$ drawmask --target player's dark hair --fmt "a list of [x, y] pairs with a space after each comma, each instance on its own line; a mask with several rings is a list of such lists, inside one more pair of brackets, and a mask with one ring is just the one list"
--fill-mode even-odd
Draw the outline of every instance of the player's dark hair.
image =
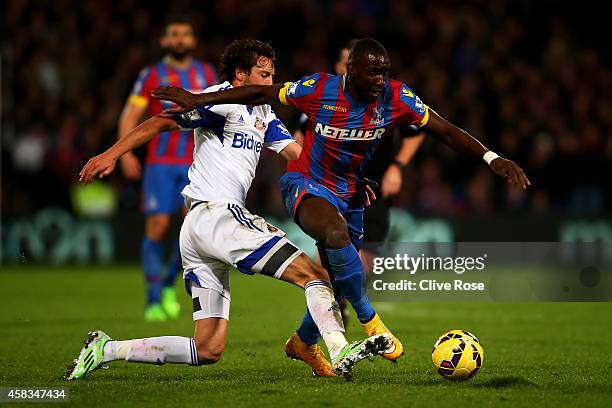
[[184, 14], [180, 13], [176, 13], [169, 16], [165, 19], [163, 33], [166, 33], [170, 25], [175, 24], [185, 24], [190, 25], [195, 31], [195, 27], [193, 21], [189, 17]]
[[348, 50], [350, 55], [350, 52], [354, 45], [357, 40], [355, 39], [350, 39], [342, 44], [342, 45], [338, 50], [335, 61], [338, 62], [342, 60], [342, 55], [344, 50]]
[[222, 80], [227, 81], [233, 81], [237, 68], [245, 72], [249, 72], [256, 64], [259, 57], [266, 57], [270, 59], [275, 66], [276, 64], [276, 59], [274, 51], [270, 45], [252, 38], [234, 40], [224, 51], [220, 59], [220, 72]]
[[354, 60], [359, 59], [370, 54], [377, 55], [382, 55], [387, 56], [387, 52], [383, 45], [374, 39], [370, 38], [364, 38], [354, 41], [354, 42], [350, 51], [349, 58], [349, 62]]

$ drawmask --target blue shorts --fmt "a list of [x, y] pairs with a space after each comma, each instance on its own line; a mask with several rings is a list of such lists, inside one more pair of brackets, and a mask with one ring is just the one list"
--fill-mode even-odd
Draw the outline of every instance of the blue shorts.
[[143, 186], [143, 210], [146, 215], [159, 214], [173, 214], [181, 210], [184, 206], [184, 200], [181, 194], [184, 187], [189, 183], [188, 174], [189, 165], [149, 164], [144, 167]]
[[322, 185], [306, 177], [300, 173], [294, 172], [289, 172], [281, 177], [280, 182], [281, 192], [284, 204], [287, 210], [296, 223], [298, 222], [296, 215], [299, 206], [301, 202], [305, 197], [312, 196], [323, 198], [335, 207], [346, 220], [351, 241], [357, 248], [360, 248], [363, 240], [363, 217], [364, 209], [363, 204], [355, 205], [350, 203], [350, 199], [339, 197]]

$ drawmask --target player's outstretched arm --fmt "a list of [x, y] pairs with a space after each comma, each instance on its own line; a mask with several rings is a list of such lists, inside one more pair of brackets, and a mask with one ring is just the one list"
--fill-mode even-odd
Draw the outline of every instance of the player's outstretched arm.
[[428, 122], [421, 128], [427, 133], [439, 139], [456, 151], [483, 158], [487, 162], [494, 173], [502, 177], [516, 188], [521, 188], [526, 189], [531, 183], [521, 168], [512, 161], [498, 156], [495, 153], [491, 152], [476, 139], [463, 130], [450, 123], [430, 109]]
[[284, 84], [275, 84], [273, 85], [256, 85], [242, 86], [220, 91], [195, 94], [178, 87], [166, 86], [158, 87], [151, 91], [151, 96], [155, 98], [173, 102], [180, 107], [167, 110], [165, 113], [180, 113], [192, 110], [198, 106], [216, 105], [223, 104], [240, 104], [257, 106], [279, 100], [279, 92], [283, 88]]
[[171, 119], [156, 116], [147, 120], [132, 130], [126, 135], [120, 139], [112, 146], [103, 153], [92, 158], [88, 161], [79, 174], [79, 181], [86, 183], [90, 183], [94, 177], [98, 175], [102, 178], [108, 175], [114, 170], [116, 162], [122, 155], [148, 142], [158, 133], [178, 128], [176, 122]]

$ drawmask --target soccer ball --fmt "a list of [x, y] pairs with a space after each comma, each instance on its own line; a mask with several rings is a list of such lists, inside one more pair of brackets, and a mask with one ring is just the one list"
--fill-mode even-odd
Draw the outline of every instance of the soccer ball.
[[466, 380], [475, 376], [482, 366], [484, 354], [483, 349], [478, 339], [472, 333], [462, 330], [451, 330], [440, 337], [434, 345], [432, 352], [432, 360], [440, 375], [445, 378], [450, 380], [461, 381]]

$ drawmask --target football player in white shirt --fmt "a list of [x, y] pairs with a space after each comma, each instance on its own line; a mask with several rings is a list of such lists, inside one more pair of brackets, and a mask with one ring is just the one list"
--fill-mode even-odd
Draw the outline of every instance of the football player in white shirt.
[[[66, 373], [67, 380], [77, 379], [113, 360], [158, 364], [173, 363], [198, 366], [218, 362], [224, 349], [228, 325], [230, 298], [229, 271], [233, 267], [246, 274], [258, 273], [290, 282], [305, 289], [306, 302], [330, 353], [331, 365], [322, 356], [321, 349], [303, 345], [295, 334], [285, 347], [288, 356], [307, 362], [318, 376], [350, 375], [353, 365], [365, 358], [383, 353], [392, 342], [388, 334], [381, 334], [350, 344], [346, 341], [341, 317], [327, 272], [312, 262], [277, 229], [258, 216], [249, 213], [244, 207], [245, 197], [252, 182], [262, 147], [270, 148], [288, 160], [298, 159], [301, 149], [269, 106], [217, 105], [170, 116], [156, 116], [144, 122], [103, 153], [89, 160], [80, 173], [80, 180], [88, 184], [95, 176], [104, 177], [112, 172], [118, 159], [124, 154], [145, 143], [158, 133], [179, 128], [195, 128], [194, 160], [189, 172], [189, 183], [182, 192], [189, 210], [181, 228], [180, 243], [186, 289], [193, 297], [195, 329], [194, 337], [167, 336], [119, 341], [115, 341], [99, 329], [90, 333], [84, 347]], [[223, 84], [208, 88], [207, 92], [247, 85], [271, 85], [274, 73], [275, 54], [269, 45], [253, 39], [243, 39], [232, 42], [221, 58], [221, 71], [226, 80]]]

